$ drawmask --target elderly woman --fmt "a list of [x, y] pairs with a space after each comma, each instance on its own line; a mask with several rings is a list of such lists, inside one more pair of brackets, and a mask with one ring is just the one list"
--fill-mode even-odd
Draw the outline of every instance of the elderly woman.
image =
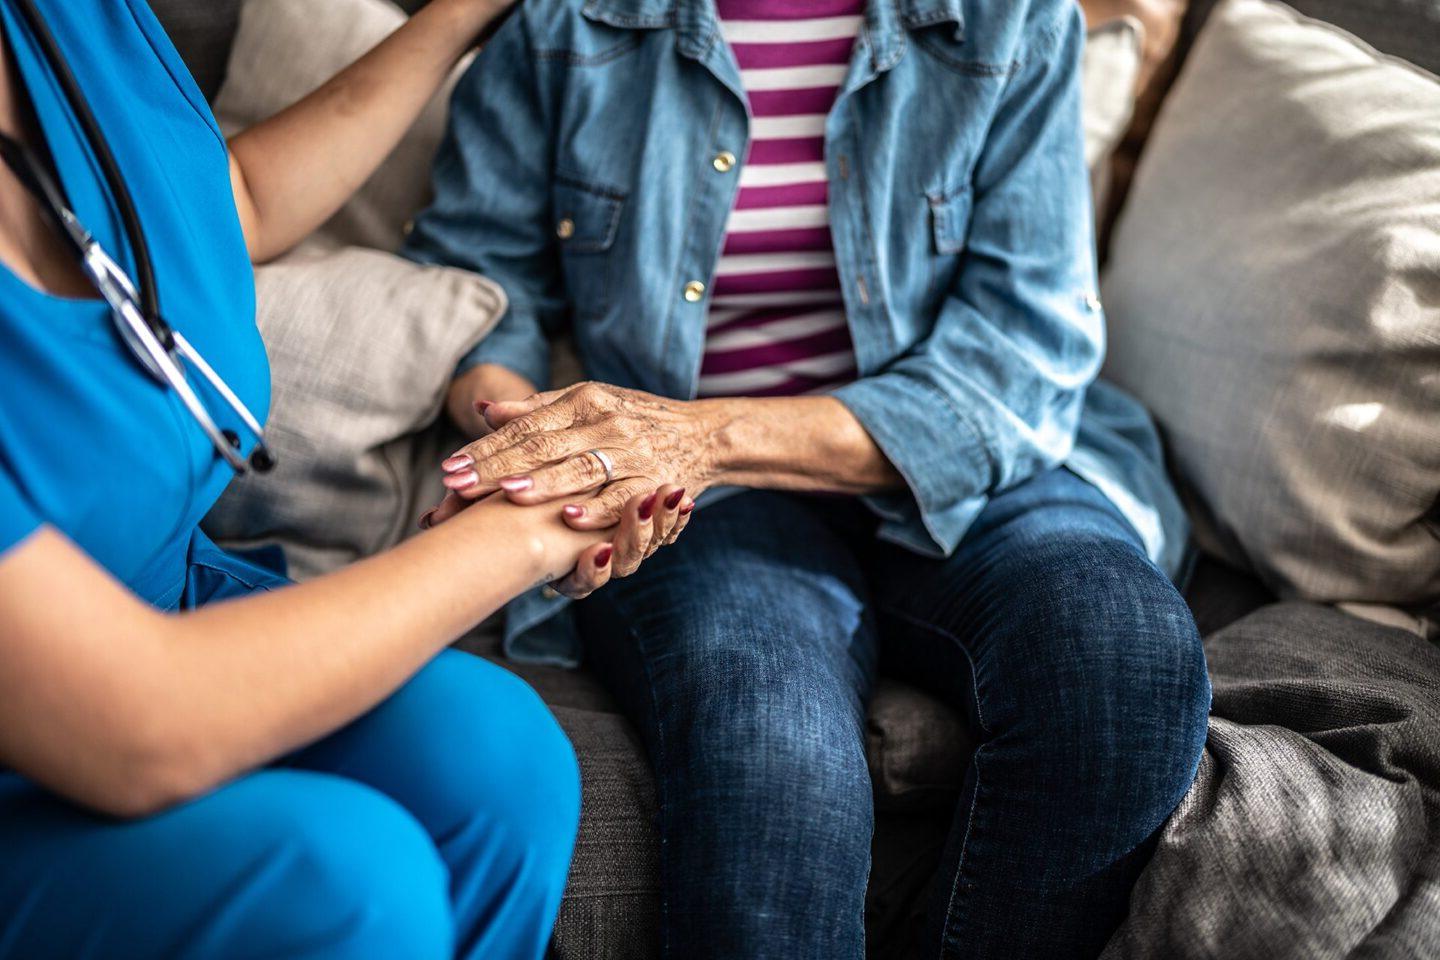
[[444, 646], [517, 593], [551, 578], [575, 595], [594, 589], [684, 527], [684, 503], [659, 484], [660, 508], [636, 492], [615, 529], [569, 529], [555, 506], [518, 506], [493, 497], [459, 521], [335, 574], [299, 585], [210, 543], [197, 524], [236, 471], [267, 467], [260, 423], [269, 397], [268, 367], [255, 323], [251, 262], [279, 254], [325, 220], [376, 167], [453, 65], [503, 6], [483, 0], [437, 0], [388, 41], [298, 106], [227, 141], [144, 0], [0, 0], [0, 849], [0, 959], [41, 957], [538, 958], [545, 952], [568, 870], [580, 802], [575, 755], [536, 694], [507, 671]]
[[[516, 504], [559, 503], [576, 530], [610, 525], [624, 499], [670, 476], [703, 504], [685, 539], [634, 575], [573, 609], [586, 655], [642, 731], [660, 788], [663, 953], [670, 958], [862, 958], [872, 815], [863, 717], [879, 663], [966, 711], [977, 735], [921, 942], [927, 957], [1073, 957], [1095, 956], [1122, 917], [1157, 830], [1192, 782], [1205, 732], [1210, 692], [1197, 628], [1169, 576], [1179, 568], [1185, 529], [1145, 413], [1095, 378], [1104, 345], [1078, 112], [1082, 16], [1072, 1], [530, 0], [496, 36], [458, 90], [432, 208], [415, 224], [410, 255], [485, 271], [509, 290], [509, 314], [457, 373], [450, 409], [481, 437], [444, 462], [451, 494], [424, 522], [455, 522], [466, 504], [502, 490]], [[537, 596], [511, 606], [511, 650], [563, 660], [568, 622], [546, 619], [557, 604]], [[547, 334], [569, 325], [590, 383], [545, 393]]]

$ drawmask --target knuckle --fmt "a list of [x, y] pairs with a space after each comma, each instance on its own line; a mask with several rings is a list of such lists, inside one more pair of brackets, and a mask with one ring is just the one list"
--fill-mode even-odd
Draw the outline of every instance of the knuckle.
[[606, 408], [609, 404], [610, 396], [608, 388], [591, 380], [578, 385], [572, 392], [572, 397], [577, 406], [585, 410], [594, 411]]
[[504, 424], [492, 435], [496, 441], [508, 441], [513, 442], [522, 439], [531, 432], [532, 426], [529, 414], [510, 421]]
[[578, 400], [585, 401], [591, 401], [598, 400], [603, 394], [603, 388], [597, 383], [593, 381], [583, 381], [574, 388], [573, 393], [574, 397]]

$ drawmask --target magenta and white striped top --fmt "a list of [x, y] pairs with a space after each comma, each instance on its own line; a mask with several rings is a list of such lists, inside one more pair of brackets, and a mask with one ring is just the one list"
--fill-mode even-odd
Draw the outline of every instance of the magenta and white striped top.
[[830, 237], [823, 126], [845, 76], [862, 20], [863, 0], [718, 0], [721, 30], [736, 56], [752, 111], [752, 139], [713, 283], [699, 387], [700, 396], [776, 396], [820, 392], [855, 379], [856, 369]]

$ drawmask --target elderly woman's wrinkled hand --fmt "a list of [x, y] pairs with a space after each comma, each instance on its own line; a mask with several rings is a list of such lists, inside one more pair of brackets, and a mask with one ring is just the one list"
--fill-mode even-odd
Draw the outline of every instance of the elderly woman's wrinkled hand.
[[488, 404], [483, 415], [494, 431], [460, 449], [442, 463], [450, 496], [428, 516], [432, 523], [443, 522], [469, 503], [499, 490], [515, 503], [536, 504], [569, 498], [563, 510], [567, 522], [578, 529], [601, 529], [617, 523], [626, 504], [668, 482], [675, 483], [681, 498], [676, 504], [689, 503], [713, 482], [713, 441], [719, 426], [712, 406], [701, 403], [672, 400], [640, 391], [593, 383], [584, 383], [566, 390], [540, 393], [522, 401]]

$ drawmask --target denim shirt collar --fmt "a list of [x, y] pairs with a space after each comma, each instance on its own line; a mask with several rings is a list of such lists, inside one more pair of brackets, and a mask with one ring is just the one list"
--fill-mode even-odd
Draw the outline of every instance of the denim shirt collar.
[[[703, 60], [717, 39], [715, 0], [587, 0], [582, 10], [584, 17], [622, 29], [645, 29], [676, 28], [681, 53], [696, 60]], [[953, 40], [964, 41], [964, 19], [960, 0], [867, 0], [863, 39], [869, 49], [873, 68], [877, 73], [890, 69], [903, 55], [906, 44], [906, 31], [949, 23], [954, 25]]]

